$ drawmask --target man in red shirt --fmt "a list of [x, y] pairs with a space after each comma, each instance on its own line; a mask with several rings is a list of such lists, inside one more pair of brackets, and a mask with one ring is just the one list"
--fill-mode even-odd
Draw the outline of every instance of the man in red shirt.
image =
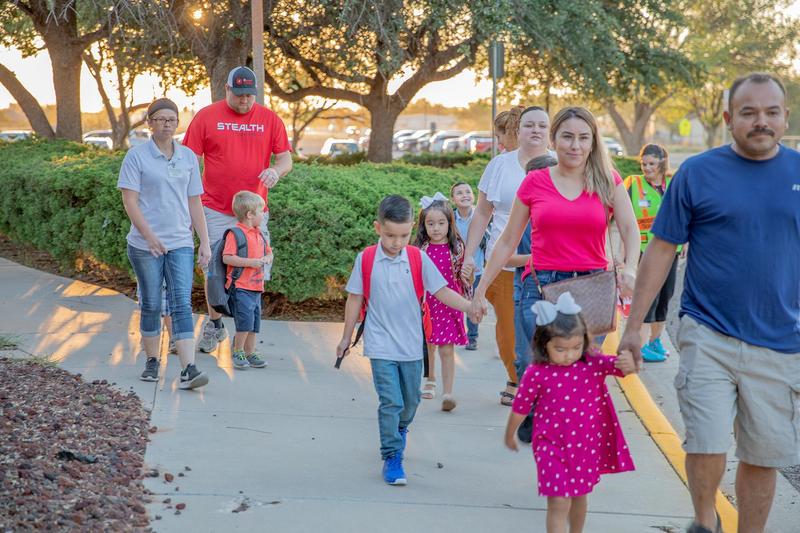
[[[255, 102], [256, 94], [256, 74], [247, 67], [239, 66], [230, 71], [225, 88], [225, 100], [216, 102], [202, 109], [195, 115], [186, 132], [183, 143], [204, 160], [203, 181], [204, 192], [202, 199], [209, 232], [209, 239], [212, 244], [221, 239], [225, 230], [236, 225], [237, 220], [232, 211], [232, 198], [238, 191], [247, 190], [259, 195], [265, 200], [265, 211], [261, 227], [266, 243], [270, 243], [268, 228], [268, 192], [292, 167], [290, 147], [284, 123], [273, 111]], [[208, 306], [209, 320], [205, 325], [198, 349], [205, 352], [212, 352], [227, 335], [220, 314]], [[270, 265], [266, 265], [264, 280], [270, 279]], [[274, 155], [274, 163], [269, 164]]]

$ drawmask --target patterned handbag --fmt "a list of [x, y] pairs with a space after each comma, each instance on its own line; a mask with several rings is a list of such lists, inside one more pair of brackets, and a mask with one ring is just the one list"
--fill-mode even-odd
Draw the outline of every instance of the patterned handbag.
[[[591, 337], [606, 334], [616, 329], [617, 277], [615, 270], [599, 272], [583, 276], [579, 276], [542, 286], [534, 269], [531, 262], [531, 271], [541, 295], [547, 301], [555, 303], [560, 295], [565, 292], [570, 292], [582, 309], [581, 313], [585, 321]], [[607, 227], [612, 256], [612, 264], [617, 264], [613, 259], [613, 245], [610, 240], [609, 219], [608, 209], [605, 207]]]

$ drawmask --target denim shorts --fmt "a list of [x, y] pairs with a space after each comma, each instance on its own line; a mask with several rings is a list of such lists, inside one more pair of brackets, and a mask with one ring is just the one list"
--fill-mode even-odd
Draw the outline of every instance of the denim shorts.
[[232, 292], [230, 302], [235, 323], [236, 332], [251, 332], [256, 333], [260, 332], [261, 312], [261, 298], [262, 292], [236, 288]]

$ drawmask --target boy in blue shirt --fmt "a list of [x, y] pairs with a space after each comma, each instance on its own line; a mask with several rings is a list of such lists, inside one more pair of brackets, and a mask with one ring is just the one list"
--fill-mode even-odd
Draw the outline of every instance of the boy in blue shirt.
[[[474, 214], [474, 194], [470, 184], [463, 182], [457, 182], [452, 186], [450, 191], [451, 199], [456, 208], [454, 211], [456, 224], [459, 234], [466, 243], [469, 227]], [[484, 263], [485, 245], [485, 239], [476, 250], [473, 256], [475, 265], [473, 289], [477, 287], [482, 275]], [[478, 324], [473, 322], [468, 317], [466, 318], [468, 343], [465, 349], [472, 351], [477, 350], [478, 328]]]
[[[378, 417], [384, 480], [391, 485], [405, 485], [407, 481], [402, 462], [408, 428], [413, 420], [420, 398], [420, 389], [423, 370], [423, 347], [424, 339], [420, 304], [415, 291], [407, 247], [413, 229], [413, 211], [408, 200], [398, 195], [391, 195], [384, 198], [380, 204], [374, 226], [379, 238], [369, 283], [369, 305], [364, 328], [364, 355], [370, 358], [374, 384], [379, 400]], [[346, 305], [344, 326], [342, 338], [336, 349], [337, 359], [346, 356], [351, 345], [352, 335], [364, 301], [365, 289], [362, 274], [362, 251], [357, 258], [346, 288], [349, 294]], [[447, 282], [427, 255], [421, 254], [422, 279], [425, 290], [447, 305], [464, 312], [470, 311], [470, 303], [447, 286]]]

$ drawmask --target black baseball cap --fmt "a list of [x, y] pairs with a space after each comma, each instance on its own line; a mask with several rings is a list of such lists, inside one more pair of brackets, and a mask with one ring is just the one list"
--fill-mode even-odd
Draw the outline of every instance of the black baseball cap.
[[233, 94], [238, 96], [246, 94], [251, 95], [257, 95], [257, 85], [255, 73], [250, 69], [244, 66], [239, 66], [231, 70], [228, 76], [226, 84], [231, 90]]

